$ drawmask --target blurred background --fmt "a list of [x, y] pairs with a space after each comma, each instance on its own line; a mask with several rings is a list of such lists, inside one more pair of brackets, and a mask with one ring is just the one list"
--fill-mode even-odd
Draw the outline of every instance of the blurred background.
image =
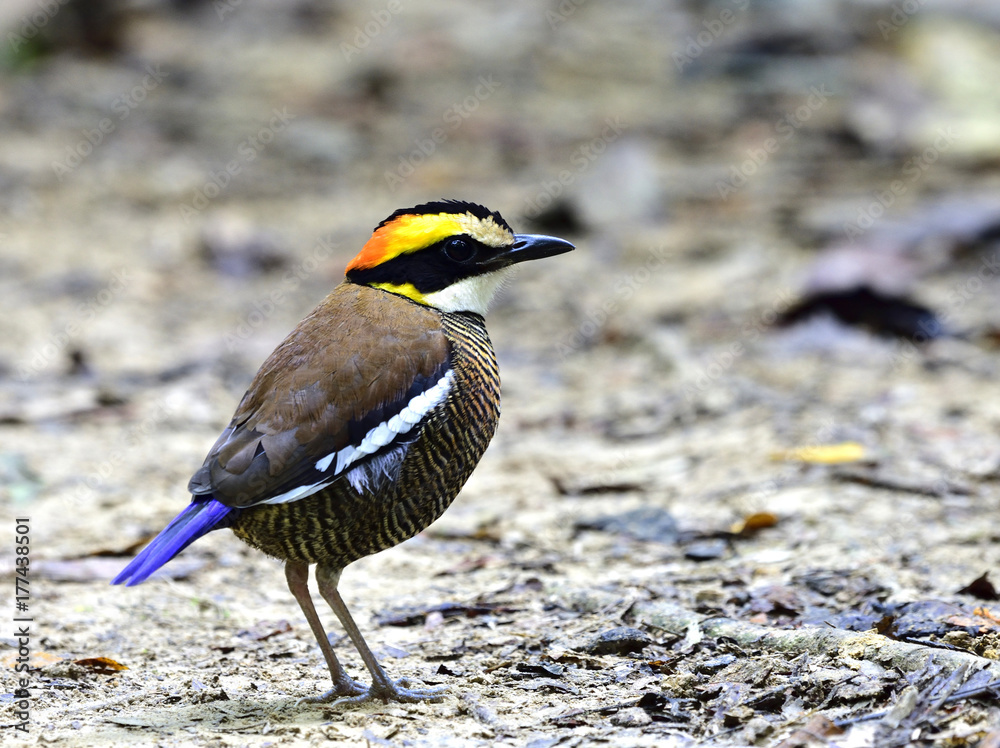
[[[38, 560], [58, 563], [39, 573], [81, 584], [53, 588], [49, 604], [63, 611], [75, 594], [107, 602], [101, 611], [69, 615], [58, 646], [77, 652], [94, 629], [119, 624], [124, 598], [104, 581], [187, 501], [184, 488], [266, 354], [337, 282], [376, 224], [396, 209], [444, 197], [475, 201], [501, 212], [516, 230], [549, 233], [574, 241], [577, 252], [527, 267], [499, 300], [490, 324], [504, 379], [505, 414], [495, 444], [438, 533], [361, 565], [371, 572], [473, 553], [478, 532], [517, 558], [559, 559], [559, 580], [616, 584], [662, 572], [660, 593], [690, 605], [701, 590], [674, 579], [693, 572], [788, 580], [811, 569], [878, 576], [841, 607], [869, 599], [951, 593], [997, 562], [992, 521], [1000, 475], [1000, 400], [996, 396], [1000, 274], [1000, 5], [972, 0], [810, 0], [455, 2], [281, 0], [4, 0], [0, 16], [0, 502], [33, 518]], [[207, 538], [176, 571], [217, 596], [209, 574], [256, 567], [277, 601], [288, 596], [273, 566], [222, 536]], [[739, 573], [720, 533], [754, 516], [765, 532], [747, 538]], [[845, 454], [789, 455], [796, 447], [853, 444]], [[740, 616], [740, 604], [721, 596], [718, 609]]]

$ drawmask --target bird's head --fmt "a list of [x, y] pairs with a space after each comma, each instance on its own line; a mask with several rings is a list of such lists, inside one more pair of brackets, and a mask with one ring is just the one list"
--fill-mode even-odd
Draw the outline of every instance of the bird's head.
[[574, 245], [561, 239], [538, 235], [515, 234], [500, 214], [473, 203], [445, 200], [396, 211], [377, 226], [372, 237], [346, 268], [347, 281], [389, 291], [445, 312], [474, 312], [484, 316], [490, 302], [516, 263], [556, 255], [572, 250]]

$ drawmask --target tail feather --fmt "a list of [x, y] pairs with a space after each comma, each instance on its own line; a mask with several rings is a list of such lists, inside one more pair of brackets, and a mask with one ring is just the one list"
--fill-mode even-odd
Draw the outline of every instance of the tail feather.
[[213, 530], [228, 526], [232, 519], [229, 515], [235, 510], [213, 499], [193, 501], [133, 559], [124, 570], [112, 580], [112, 584], [124, 583], [128, 586], [139, 584], [197, 539]]

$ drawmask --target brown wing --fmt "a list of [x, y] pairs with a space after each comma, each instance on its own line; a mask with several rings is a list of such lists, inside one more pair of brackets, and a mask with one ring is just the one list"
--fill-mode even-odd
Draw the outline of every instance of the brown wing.
[[277, 347], [260, 368], [231, 421], [188, 486], [193, 495], [210, 495], [227, 506], [244, 507], [272, 500], [289, 500], [316, 490], [317, 482], [336, 479], [335, 469], [317, 470], [317, 461], [360, 443], [371, 430], [401, 412], [414, 398], [440, 382], [450, 369], [450, 350], [438, 312], [404, 298], [380, 290], [344, 282], [339, 286]]

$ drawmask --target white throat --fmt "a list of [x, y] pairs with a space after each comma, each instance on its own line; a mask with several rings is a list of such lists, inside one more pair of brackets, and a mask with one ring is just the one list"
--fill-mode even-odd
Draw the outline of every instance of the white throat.
[[511, 276], [513, 270], [513, 266], [461, 280], [439, 291], [423, 294], [426, 303], [444, 312], [473, 312], [485, 316], [489, 306], [497, 292]]

